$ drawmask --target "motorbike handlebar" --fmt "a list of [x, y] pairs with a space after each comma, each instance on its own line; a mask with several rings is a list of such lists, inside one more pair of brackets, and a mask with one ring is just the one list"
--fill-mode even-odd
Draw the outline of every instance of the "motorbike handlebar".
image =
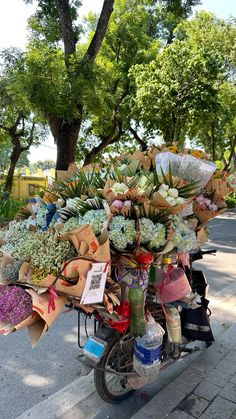
[[210, 254], [215, 255], [216, 252], [217, 254], [217, 249], [211, 249], [207, 250], [203, 250], [205, 251], [201, 250], [200, 251], [201, 255], [203, 255]]
[[214, 254], [218, 251], [215, 249], [203, 250], [199, 249], [199, 251], [192, 254], [191, 253], [191, 258], [192, 262], [202, 259], [204, 255], [209, 254], [216, 255]]

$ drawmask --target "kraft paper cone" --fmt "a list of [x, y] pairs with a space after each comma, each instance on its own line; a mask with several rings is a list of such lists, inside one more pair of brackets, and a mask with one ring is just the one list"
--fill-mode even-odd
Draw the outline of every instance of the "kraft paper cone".
[[71, 163], [67, 171], [56, 170], [56, 179], [62, 181], [68, 180], [69, 179], [74, 175], [77, 170], [77, 167], [76, 163]]
[[195, 216], [197, 217], [201, 224], [205, 224], [211, 219], [215, 217], [220, 214], [220, 212], [219, 210], [215, 211], [209, 210], [204, 210], [199, 206], [198, 206], [195, 202], [193, 207]]
[[228, 187], [227, 180], [226, 178], [216, 178], [212, 177], [206, 186], [206, 190], [211, 193], [211, 192], [215, 191], [215, 194], [220, 197], [224, 197], [230, 193], [230, 188]]
[[0, 247], [5, 245], [7, 242], [4, 240], [0, 238]]
[[88, 272], [91, 268], [92, 266], [92, 262], [83, 258], [74, 258], [69, 261], [64, 263], [62, 266], [61, 270], [61, 274], [65, 277], [71, 279], [78, 279], [79, 276], [82, 275], [86, 277]]
[[108, 262], [111, 260], [110, 249], [109, 236], [107, 230], [104, 230], [98, 238], [99, 245], [98, 248], [92, 255], [88, 254], [85, 253], [83, 257], [89, 260], [92, 260], [98, 262]]
[[150, 201], [150, 205], [158, 209], [168, 210], [172, 215], [177, 214], [183, 210], [185, 208], [193, 201], [193, 197], [186, 199], [186, 200], [183, 204], [174, 206], [171, 206], [168, 201], [164, 198], [162, 196], [159, 192], [155, 192], [153, 195], [152, 199]]
[[49, 314], [49, 304], [50, 296], [49, 292], [39, 295], [34, 290], [30, 289], [26, 291], [31, 295], [32, 299], [32, 303], [33, 309], [40, 317], [38, 321], [34, 323], [32, 323], [28, 326], [28, 330], [31, 342], [32, 347], [34, 347], [40, 339], [47, 331], [52, 325], [55, 320], [63, 309], [66, 302], [66, 298], [62, 296], [59, 296], [54, 300], [55, 304], [55, 310], [51, 310]]
[[90, 225], [86, 224], [78, 228], [78, 229], [62, 234], [62, 239], [70, 240], [73, 244], [78, 254], [78, 255], [82, 256], [87, 253], [92, 255], [96, 252], [99, 246], [99, 243]]
[[197, 233], [197, 239], [200, 244], [203, 244], [207, 242], [208, 240], [208, 238], [205, 232], [205, 229], [202, 227]]
[[33, 311], [31, 315], [23, 321], [15, 326], [15, 329], [18, 330], [25, 328], [39, 321], [40, 319], [40, 317], [38, 313], [34, 311]]
[[57, 281], [55, 285], [55, 289], [58, 294], [61, 294], [66, 295], [69, 297], [81, 298], [85, 285], [86, 281], [86, 277], [85, 277], [82, 275], [80, 275], [76, 284], [74, 285], [69, 284], [68, 282], [60, 278]]
[[4, 253], [1, 261], [1, 265], [0, 267], [1, 269], [6, 267], [8, 265], [13, 263], [16, 259], [10, 255], [6, 253]]
[[48, 288], [53, 285], [56, 278], [55, 276], [49, 274], [38, 284], [37, 284], [32, 280], [33, 268], [31, 264], [31, 262], [24, 262], [21, 266], [19, 271], [18, 282], [35, 286]]
[[11, 323], [0, 322], [0, 336], [1, 334], [3, 335], [7, 335], [13, 333], [15, 330], [14, 325], [10, 324]]

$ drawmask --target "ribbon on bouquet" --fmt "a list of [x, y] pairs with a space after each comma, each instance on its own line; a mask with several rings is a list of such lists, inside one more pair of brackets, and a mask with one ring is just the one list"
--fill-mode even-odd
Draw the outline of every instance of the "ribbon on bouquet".
[[50, 312], [55, 310], [55, 300], [58, 296], [55, 290], [55, 287], [53, 286], [52, 285], [49, 289], [49, 298], [48, 309], [48, 313], [50, 313]]
[[[141, 288], [145, 284], [145, 280], [148, 272], [148, 269], [152, 260], [152, 256], [150, 253], [146, 254], [145, 253], [137, 256], [133, 259], [129, 259], [128, 257], [123, 257], [114, 264], [114, 270], [115, 278], [116, 282], [126, 281], [127, 279], [127, 284], [128, 288]], [[131, 275], [132, 279], [129, 279]]]

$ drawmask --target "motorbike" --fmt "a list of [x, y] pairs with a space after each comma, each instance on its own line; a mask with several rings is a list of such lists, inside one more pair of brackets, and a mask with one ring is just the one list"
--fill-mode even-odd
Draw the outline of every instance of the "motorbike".
[[[78, 315], [78, 346], [83, 350], [79, 357], [79, 361], [87, 366], [89, 371], [94, 370], [94, 380], [96, 391], [103, 400], [110, 403], [118, 403], [128, 397], [135, 391], [135, 387], [132, 383], [137, 375], [133, 363], [134, 342], [135, 338], [131, 334], [129, 329], [123, 333], [121, 333], [111, 327], [100, 318], [94, 317], [94, 330], [92, 335], [88, 334], [87, 325], [87, 318], [92, 319], [93, 315], [86, 315], [85, 328], [85, 332], [87, 339], [84, 344], [81, 343], [82, 329], [83, 326], [81, 320], [84, 313], [82, 308], [76, 308]], [[172, 343], [168, 340], [168, 334], [165, 313], [161, 304], [155, 302], [153, 297], [155, 293], [152, 286], [148, 286], [146, 297], [145, 308], [161, 326], [165, 332], [161, 349], [161, 362], [160, 371], [165, 369], [180, 359], [200, 350], [198, 346], [188, 345], [196, 340], [204, 340], [206, 347], [212, 344], [214, 338], [210, 329], [209, 322], [210, 312], [208, 308], [209, 301], [206, 298], [208, 286], [207, 281], [202, 271], [193, 268], [193, 262], [202, 259], [204, 255], [209, 254], [215, 255], [216, 251], [214, 248], [210, 250], [200, 250], [194, 253], [190, 254], [190, 260], [189, 267], [185, 267], [185, 271], [192, 289], [195, 292], [201, 297], [201, 305], [199, 308], [207, 320], [207, 326], [204, 324], [199, 326], [198, 321], [194, 324], [192, 330], [188, 330], [182, 344]], [[199, 339], [199, 333], [207, 331], [206, 337]]]

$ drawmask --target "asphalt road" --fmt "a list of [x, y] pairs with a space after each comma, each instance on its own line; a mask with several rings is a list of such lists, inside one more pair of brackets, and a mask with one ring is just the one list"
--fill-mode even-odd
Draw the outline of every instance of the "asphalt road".
[[[83, 373], [81, 365], [77, 359], [78, 352], [77, 339], [77, 312], [70, 312], [66, 314], [61, 314], [50, 330], [33, 350], [30, 345], [26, 329], [8, 336], [0, 336], [0, 419], [14, 419], [23, 412], [78, 378]], [[206, 256], [204, 260], [194, 264], [204, 270], [210, 286], [210, 295], [216, 295], [221, 290], [235, 281], [236, 264], [235, 260], [236, 246], [236, 211], [230, 211], [211, 222], [212, 227], [211, 240], [207, 247], [215, 247], [218, 251], [217, 256]]]

